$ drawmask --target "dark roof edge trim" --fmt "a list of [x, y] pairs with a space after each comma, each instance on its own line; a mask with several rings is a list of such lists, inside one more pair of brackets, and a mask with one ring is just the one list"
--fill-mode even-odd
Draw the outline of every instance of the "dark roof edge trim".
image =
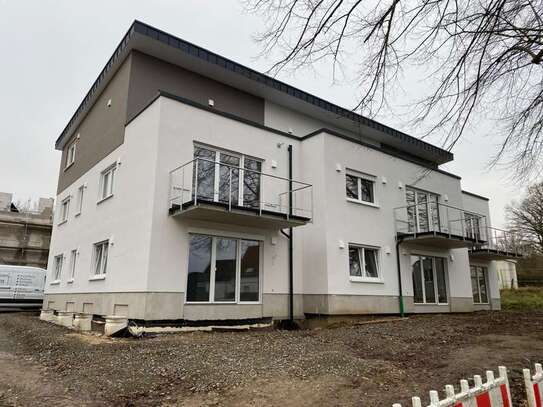
[[251, 126], [256, 128], [274, 133], [300, 142], [318, 135], [322, 133], [326, 133], [366, 147], [380, 152], [387, 155], [404, 160], [428, 169], [457, 179], [461, 179], [461, 177], [447, 172], [435, 167], [431, 167], [412, 159], [390, 151], [386, 151], [381, 148], [365, 142], [337, 132], [329, 129], [323, 128], [310, 133], [302, 137], [298, 137], [292, 134], [269, 127], [247, 119], [242, 118], [233, 114], [221, 111], [188, 99], [160, 90], [153, 98], [133, 116], [127, 120], [125, 126], [127, 126], [141, 114], [161, 96], [193, 107], [202, 110]]
[[487, 201], [491, 200], [490, 199], [486, 197], [472, 193], [464, 190], [460, 191], [464, 194], [480, 199]]
[[87, 93], [68, 122], [55, 142], [55, 148], [57, 149], [62, 140], [72, 125], [95, 93], [97, 89], [104, 77], [109, 71], [120, 55], [126, 47], [134, 29], [134, 24], [132, 24], [115, 49], [113, 53], [105, 65]]

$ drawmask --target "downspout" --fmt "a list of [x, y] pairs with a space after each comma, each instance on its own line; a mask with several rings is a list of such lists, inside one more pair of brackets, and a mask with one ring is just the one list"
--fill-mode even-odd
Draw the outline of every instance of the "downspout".
[[[292, 226], [289, 230], [289, 244], [288, 248], [289, 254], [289, 265], [288, 263], [289, 271], [289, 321], [292, 323], [294, 320], [294, 300], [293, 277], [293, 230]], [[293, 213], [292, 200], [293, 196], [292, 187], [293, 186], [292, 179], [293, 174], [292, 163], [292, 145], [288, 145], [288, 155], [289, 177], [289, 218]]]
[[396, 244], [396, 249], [397, 271], [398, 275], [399, 293], [399, 308], [400, 316], [403, 318], [405, 314], [404, 309], [403, 295], [402, 284], [401, 265], [400, 258], [400, 252], [399, 248], [400, 248], [401, 241], [397, 239]]

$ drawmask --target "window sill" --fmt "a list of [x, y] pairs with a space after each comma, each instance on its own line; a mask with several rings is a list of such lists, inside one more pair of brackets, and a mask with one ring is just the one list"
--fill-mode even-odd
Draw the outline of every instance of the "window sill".
[[380, 206], [378, 204], [364, 201], [362, 201], [350, 198], [346, 198], [347, 201], [350, 202], [354, 203], [371, 207], [376, 208], [380, 208]]
[[60, 226], [68, 222], [68, 220], [66, 219], [64, 220], [63, 220], [56, 225], [59, 226]]
[[414, 306], [449, 306], [449, 303], [414, 303]]
[[248, 302], [250, 301], [244, 302], [208, 302], [210, 301], [205, 302], [189, 301], [185, 301], [185, 305], [260, 305], [263, 303], [261, 302]]
[[106, 201], [114, 196], [115, 195], [112, 194], [108, 195], [108, 196], [101, 199], [97, 201], [97, 205], [98, 205], [102, 203], [105, 201]]
[[384, 283], [383, 279], [379, 278], [365, 277], [356, 277], [350, 276], [349, 279], [351, 282], [360, 283], [371, 283], [384, 284]]
[[75, 161], [72, 162], [66, 166], [64, 167], [64, 171], [66, 171], [74, 165]]
[[106, 276], [107, 275], [97, 275], [95, 276], [91, 277], [90, 276], [89, 281], [96, 281], [105, 280]]
[[49, 283], [51, 285], [60, 285], [60, 280], [55, 280]]
[[72, 278], [68, 280], [67, 281], [68, 284], [72, 284], [74, 281], [74, 279]]

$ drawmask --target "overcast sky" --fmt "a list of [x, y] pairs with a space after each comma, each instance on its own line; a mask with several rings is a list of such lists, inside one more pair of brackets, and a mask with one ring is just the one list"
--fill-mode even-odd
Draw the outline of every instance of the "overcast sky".
[[[49, 0], [0, 0], [0, 191], [13, 192], [20, 199], [55, 196], [60, 157], [60, 152], [54, 150], [54, 142], [124, 34], [135, 18], [263, 72], [269, 65], [269, 61], [257, 59], [259, 48], [252, 37], [262, 26], [260, 18], [245, 14], [239, 0], [158, 0], [148, 1], [126, 0], [105, 1]], [[488, 171], [486, 165], [494, 149], [494, 140], [482, 136], [492, 125], [482, 121], [480, 130], [476, 127], [453, 151], [456, 160], [442, 168], [462, 176], [462, 188], [491, 198], [491, 215], [494, 225], [503, 226], [503, 208], [522, 191], [521, 187], [507, 183], [507, 173], [496, 170]], [[319, 70], [280, 75], [279, 79], [348, 108], [356, 104], [356, 88], [347, 84], [333, 84], [327, 70]], [[396, 117], [384, 115], [377, 120], [394, 127], [403, 125]], [[407, 78], [406, 83], [413, 83], [412, 92], [422, 85]], [[399, 128], [417, 137], [416, 129]], [[440, 144], [437, 137], [428, 141]]]

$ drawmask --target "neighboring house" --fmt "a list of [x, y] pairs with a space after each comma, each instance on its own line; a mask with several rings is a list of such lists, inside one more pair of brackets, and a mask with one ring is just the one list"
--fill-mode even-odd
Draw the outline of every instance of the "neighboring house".
[[504, 248], [490, 227], [488, 199], [462, 191], [460, 177], [442, 170], [438, 166], [454, 159], [451, 153], [276, 80], [140, 22], [133, 24], [55, 144], [62, 156], [45, 307], [104, 315], [122, 315], [141, 320], [200, 320], [304, 317], [309, 314], [384, 314], [404, 312], [460, 312], [501, 308], [495, 260], [516, 256]]
[[517, 263], [515, 260], [506, 260], [504, 261], [496, 261], [496, 267], [498, 275], [499, 285], [500, 289], [518, 289], [518, 283], [516, 267]]
[[52, 220], [53, 198], [40, 198], [37, 208], [33, 210], [17, 207], [12, 201], [12, 194], [0, 192], [0, 265], [7, 265], [30, 266], [42, 268], [47, 268], [49, 253], [49, 248], [52, 230]]

